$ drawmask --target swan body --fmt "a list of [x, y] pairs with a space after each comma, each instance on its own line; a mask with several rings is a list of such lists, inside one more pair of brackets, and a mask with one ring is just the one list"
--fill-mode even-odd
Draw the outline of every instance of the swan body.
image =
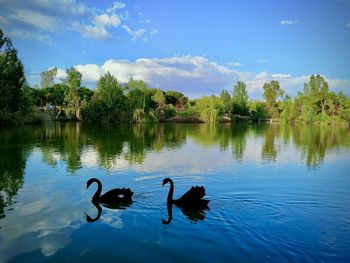
[[92, 178], [87, 181], [87, 185], [86, 188], [87, 188], [93, 183], [97, 183], [98, 187], [97, 191], [95, 193], [92, 198], [92, 202], [95, 203], [100, 203], [105, 204], [108, 206], [112, 206], [117, 203], [131, 201], [133, 193], [129, 188], [116, 188], [109, 191], [101, 195], [102, 190], [102, 186], [101, 181], [95, 178]]
[[163, 186], [168, 183], [170, 183], [170, 187], [167, 199], [168, 204], [174, 204], [179, 207], [188, 208], [207, 208], [207, 206], [210, 201], [202, 198], [205, 196], [205, 188], [202, 186], [192, 186], [190, 190], [189, 190], [182, 196], [178, 199], [173, 200], [174, 184], [172, 180], [173, 179], [167, 178], [163, 180], [162, 186]]

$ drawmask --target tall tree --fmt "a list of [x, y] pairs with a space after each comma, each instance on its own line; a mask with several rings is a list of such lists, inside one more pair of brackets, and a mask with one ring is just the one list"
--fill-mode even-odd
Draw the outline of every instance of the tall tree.
[[249, 114], [248, 105], [248, 94], [245, 83], [241, 81], [238, 81], [235, 86], [234, 84], [233, 95], [232, 99], [233, 103], [233, 113], [241, 115], [247, 115]]
[[40, 73], [41, 79], [41, 86], [42, 88], [46, 88], [52, 85], [55, 78], [57, 74], [57, 68], [55, 67], [45, 71], [44, 71]]
[[181, 93], [182, 92], [174, 91], [170, 90], [165, 92], [166, 99], [166, 103], [168, 104], [172, 104], [173, 105], [177, 108], [181, 108], [186, 107], [188, 102], [188, 98]]
[[128, 97], [130, 102], [130, 107], [132, 111], [136, 109], [140, 109], [144, 111], [145, 111], [147, 104], [147, 88], [148, 88], [146, 83], [142, 80], [136, 80], [132, 78], [131, 78], [128, 83], [125, 84], [125, 87], [128, 93], [127, 94]]
[[82, 74], [77, 70], [74, 68], [70, 68], [66, 70], [67, 76], [65, 82], [67, 86], [67, 87], [64, 100], [66, 105], [65, 111], [67, 116], [70, 118], [75, 118], [75, 117], [79, 118], [80, 97], [79, 98], [78, 90], [80, 87], [82, 78]]
[[229, 114], [231, 113], [232, 109], [231, 97], [228, 91], [227, 90], [223, 90], [220, 95], [220, 99], [222, 100], [224, 113]]
[[328, 82], [320, 75], [315, 75], [317, 76], [312, 75], [310, 78], [309, 82], [304, 84], [304, 92], [312, 104], [313, 107], [316, 112], [319, 113], [325, 114], [326, 107], [329, 107], [332, 102], [329, 91]]
[[108, 72], [104, 75], [98, 80], [97, 87], [95, 95], [98, 99], [98, 100], [101, 105], [104, 112], [107, 116], [107, 121], [109, 122], [112, 115], [119, 112], [123, 109], [123, 91], [118, 82], [117, 79]]
[[7, 112], [11, 112], [22, 111], [26, 110], [28, 105], [28, 101], [25, 96], [27, 87], [26, 79], [25, 79], [23, 66], [17, 55], [17, 50], [13, 46], [11, 41], [8, 37], [4, 37], [3, 31], [0, 28], [0, 110]]
[[279, 116], [279, 112], [277, 102], [277, 98], [279, 97], [283, 97], [284, 93], [284, 91], [280, 86], [279, 82], [274, 80], [273, 80], [269, 83], [270, 82], [265, 83], [263, 87], [264, 93], [263, 95], [266, 101], [266, 105], [268, 113], [269, 113], [270, 117], [274, 118], [278, 118]]
[[152, 95], [152, 100], [157, 104], [159, 109], [160, 109], [164, 108], [165, 104], [166, 101], [165, 96], [163, 91], [159, 89], [157, 89], [157, 90], [153, 96]]

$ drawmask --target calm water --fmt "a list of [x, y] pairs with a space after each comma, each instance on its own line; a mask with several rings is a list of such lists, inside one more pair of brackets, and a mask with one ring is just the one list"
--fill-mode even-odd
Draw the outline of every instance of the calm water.
[[[89, 262], [98, 261], [141, 262], [350, 262], [350, 129], [345, 127], [272, 125], [209, 125], [205, 124], [187, 125], [83, 125], [79, 123], [53, 123], [43, 126], [32, 126], [0, 131], [0, 262]], [[117, 187], [130, 187], [135, 191], [133, 203], [128, 207], [114, 210], [103, 208], [100, 218], [92, 223], [86, 222], [86, 213], [92, 218], [98, 217], [98, 209], [89, 201], [95, 190], [95, 184], [86, 190], [86, 181], [93, 176], [102, 181], [105, 190]], [[172, 177], [175, 183], [175, 197], [179, 197], [193, 185], [205, 185], [210, 209], [198, 212], [184, 211], [174, 206], [171, 211], [167, 211], [166, 200], [169, 186], [161, 187], [161, 182], [166, 177]]]

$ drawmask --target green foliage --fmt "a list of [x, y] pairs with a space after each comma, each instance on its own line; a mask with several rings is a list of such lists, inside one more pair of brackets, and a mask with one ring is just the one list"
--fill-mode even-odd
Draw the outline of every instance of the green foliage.
[[267, 118], [267, 113], [265, 109], [265, 103], [263, 102], [258, 101], [254, 101], [249, 103], [249, 109], [251, 117], [254, 120], [263, 120]]
[[146, 102], [150, 100], [151, 100], [150, 95], [147, 91], [147, 84], [142, 80], [136, 80], [132, 78], [131, 78], [128, 83], [125, 84], [125, 88], [127, 92], [127, 96], [129, 100], [131, 111], [132, 111], [136, 109], [142, 109], [144, 112], [146, 109]]
[[65, 91], [65, 96], [64, 101], [66, 105], [65, 110], [65, 112], [68, 118], [78, 118], [77, 114], [80, 107], [80, 104], [81, 100], [78, 93], [78, 89], [80, 88], [82, 78], [82, 74], [77, 70], [74, 68], [70, 68], [66, 70], [67, 76], [67, 77], [64, 83], [67, 85], [67, 89]]
[[248, 95], [245, 82], [239, 81], [238, 81], [234, 87], [233, 92], [232, 102], [233, 104], [233, 108], [232, 110], [233, 114], [237, 114], [240, 115], [245, 116], [249, 115], [248, 104]]
[[29, 110], [29, 99], [26, 95], [30, 94], [27, 91], [28, 87], [25, 79], [23, 66], [17, 55], [17, 50], [13, 46], [11, 40], [3, 35], [3, 32], [0, 28], [0, 109], [4, 114], [4, 112], [13, 113], [20, 110], [23, 114]]
[[123, 89], [119, 84], [116, 78], [109, 73], [104, 74], [106, 75], [101, 76], [97, 83], [97, 87], [96, 91], [94, 95], [94, 102], [99, 104], [100, 113], [102, 117], [106, 117], [109, 123], [111, 116], [116, 121], [120, 121], [121, 116], [117, 114], [122, 111], [123, 111], [124, 107]]
[[223, 90], [220, 95], [220, 99], [222, 100], [222, 104], [224, 113], [229, 114], [232, 112], [232, 109], [231, 96], [227, 90]]
[[263, 87], [264, 92], [263, 96], [266, 101], [266, 108], [268, 113], [270, 117], [274, 118], [278, 118], [279, 116], [279, 112], [278, 108], [277, 99], [278, 97], [282, 97], [284, 93], [283, 89], [280, 86], [278, 81], [273, 80], [269, 83], [265, 83]]
[[133, 122], [138, 123], [142, 122], [144, 119], [146, 115], [144, 111], [142, 110], [144, 109], [135, 109], [133, 113], [132, 120]]
[[201, 98], [196, 100], [196, 104], [195, 108], [202, 121], [207, 122], [215, 122], [218, 116], [224, 114], [224, 111], [220, 98], [213, 95], [211, 96], [205, 96]]
[[173, 104], [169, 104], [165, 106], [164, 110], [165, 118], [170, 118], [176, 116], [176, 112], [177, 114], [175, 106], [171, 105]]
[[189, 99], [180, 92], [174, 91], [166, 91], [165, 94], [166, 98], [166, 102], [167, 104], [171, 104], [177, 108], [180, 109], [187, 106], [188, 100]]
[[153, 101], [157, 104], [160, 109], [164, 108], [166, 101], [165, 96], [163, 91], [159, 89], [157, 89], [154, 95], [151, 97]]
[[306, 123], [318, 122], [327, 123], [343, 123], [350, 120], [350, 106], [349, 99], [341, 92], [337, 94], [329, 91], [328, 83], [322, 76], [318, 75], [310, 77], [309, 82], [304, 84], [304, 92], [298, 94], [293, 101], [289, 98], [285, 101], [281, 117], [284, 121], [291, 122], [296, 121]]

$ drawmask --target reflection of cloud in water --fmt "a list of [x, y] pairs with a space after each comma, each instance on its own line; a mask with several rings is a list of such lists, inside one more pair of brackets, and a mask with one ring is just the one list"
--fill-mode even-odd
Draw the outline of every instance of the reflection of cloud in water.
[[97, 166], [98, 162], [98, 155], [96, 151], [91, 147], [86, 147], [88, 148], [84, 149], [82, 153], [80, 159], [81, 157], [81, 162], [83, 166], [92, 167]]
[[[87, 202], [82, 203], [80, 200], [88, 200], [77, 190], [82, 187], [79, 181], [75, 181], [74, 185], [59, 186], [68, 188], [57, 189], [58, 182], [52, 182], [43, 176], [39, 175], [41, 182], [40, 188], [37, 184], [25, 184], [19, 193], [17, 198], [18, 202], [14, 205], [14, 209], [6, 214], [8, 215], [0, 221], [1, 226], [0, 237], [0, 262], [6, 262], [16, 255], [40, 249], [43, 255], [48, 256], [55, 254], [58, 250], [67, 246], [71, 241], [71, 234], [86, 223], [84, 218], [85, 212], [94, 213], [94, 208]], [[122, 211], [112, 211], [105, 209], [104, 214], [101, 218], [101, 221], [115, 228], [119, 229], [123, 228], [123, 223], [121, 217]], [[17, 219], [26, 217], [19, 223]], [[66, 202], [68, 198], [70, 202]]]

